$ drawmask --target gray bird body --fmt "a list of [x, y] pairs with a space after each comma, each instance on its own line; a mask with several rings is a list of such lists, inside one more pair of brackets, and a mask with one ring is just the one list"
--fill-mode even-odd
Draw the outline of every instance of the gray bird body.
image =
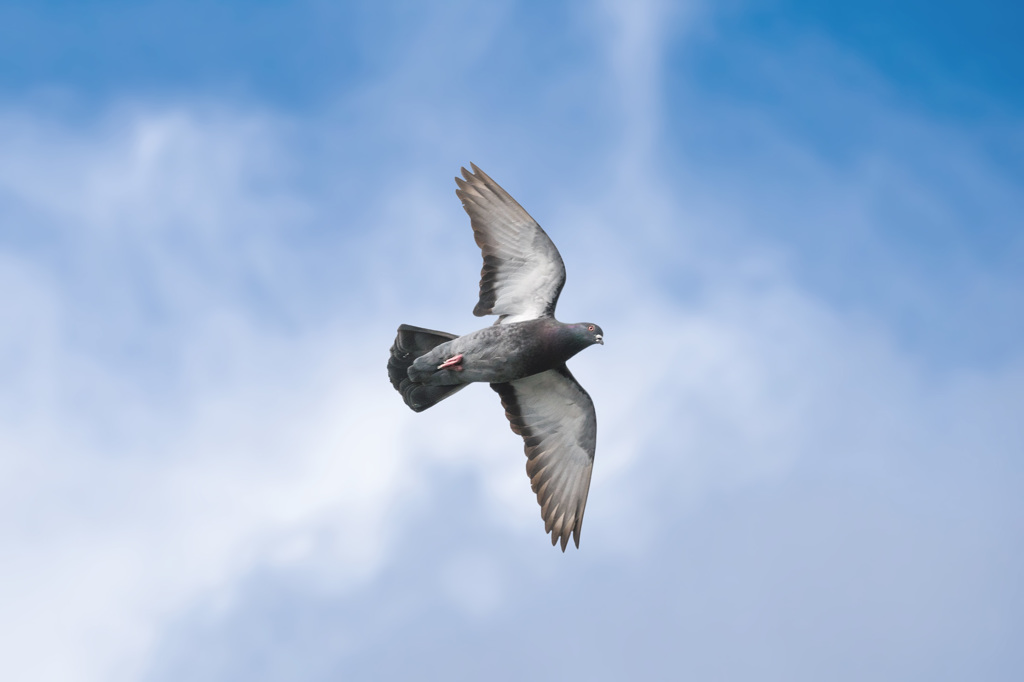
[[[502, 383], [520, 379], [559, 366], [588, 345], [578, 325], [568, 325], [548, 317], [507, 324], [490, 326], [443, 343], [416, 359], [408, 370], [410, 380], [428, 385], [451, 385], [475, 382]], [[446, 359], [460, 354], [464, 357], [458, 370], [438, 368]]]
[[512, 430], [523, 437], [531, 485], [540, 505], [546, 531], [564, 552], [571, 535], [577, 547], [589, 488], [596, 445], [596, 416], [592, 400], [567, 369], [566, 361], [589, 345], [603, 344], [603, 330], [594, 323], [563, 324], [554, 318], [555, 307], [565, 281], [565, 269], [559, 253], [545, 232], [507, 192], [473, 164], [473, 173], [462, 168], [463, 178], [456, 178], [457, 192], [468, 215], [484, 260], [475, 315], [499, 315], [496, 324], [462, 336], [401, 324], [388, 363], [389, 378], [408, 406], [419, 413], [471, 383], [486, 382], [499, 394]]

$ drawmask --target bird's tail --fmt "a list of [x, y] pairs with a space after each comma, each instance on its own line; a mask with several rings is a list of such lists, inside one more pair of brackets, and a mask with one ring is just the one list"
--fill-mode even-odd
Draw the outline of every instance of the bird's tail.
[[401, 394], [406, 404], [416, 412], [422, 412], [465, 386], [467, 384], [441, 385], [427, 385], [413, 381], [408, 377], [407, 370], [416, 359], [442, 343], [455, 339], [457, 335], [401, 324], [398, 329], [396, 340], [390, 350], [390, 357], [388, 363], [388, 373], [392, 384]]

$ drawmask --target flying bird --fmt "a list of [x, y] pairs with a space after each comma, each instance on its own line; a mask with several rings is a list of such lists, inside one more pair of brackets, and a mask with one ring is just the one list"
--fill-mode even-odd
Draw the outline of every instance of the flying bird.
[[539, 224], [501, 187], [473, 163], [471, 172], [462, 167], [456, 193], [468, 215], [483, 258], [478, 302], [473, 311], [476, 316], [499, 315], [495, 324], [463, 336], [402, 324], [390, 352], [388, 371], [390, 380], [410, 408], [420, 413], [473, 382], [488, 382], [499, 395], [512, 430], [524, 438], [528, 472], [552, 546], [560, 542], [564, 553], [571, 533], [577, 549], [590, 484], [596, 445], [596, 415], [592, 399], [568, 370], [565, 362], [588, 346], [604, 343], [602, 327], [590, 322], [566, 324], [554, 319], [555, 307], [567, 275], [559, 252]]

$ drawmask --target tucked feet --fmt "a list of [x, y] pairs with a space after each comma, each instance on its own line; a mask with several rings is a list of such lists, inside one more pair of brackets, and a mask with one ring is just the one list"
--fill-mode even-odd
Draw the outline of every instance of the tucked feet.
[[461, 365], [463, 358], [463, 354], [458, 354], [446, 360], [437, 368], [438, 370], [449, 369], [453, 371], [461, 371], [464, 369]]

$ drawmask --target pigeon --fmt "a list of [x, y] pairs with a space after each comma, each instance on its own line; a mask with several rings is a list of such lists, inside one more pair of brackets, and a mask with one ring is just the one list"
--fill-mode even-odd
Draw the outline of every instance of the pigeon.
[[387, 363], [390, 381], [411, 409], [420, 413], [473, 382], [487, 382], [498, 394], [512, 430], [524, 439], [528, 474], [553, 546], [560, 542], [564, 553], [571, 533], [577, 549], [590, 484], [596, 445], [596, 415], [592, 399], [566, 367], [566, 361], [587, 347], [604, 343], [602, 327], [592, 323], [565, 324], [556, 320], [553, 314], [567, 275], [560, 254], [541, 226], [499, 185], [473, 163], [471, 172], [462, 167], [456, 193], [470, 218], [472, 230], [484, 257], [475, 316], [498, 315], [495, 325], [461, 336], [404, 324], [400, 325]]

